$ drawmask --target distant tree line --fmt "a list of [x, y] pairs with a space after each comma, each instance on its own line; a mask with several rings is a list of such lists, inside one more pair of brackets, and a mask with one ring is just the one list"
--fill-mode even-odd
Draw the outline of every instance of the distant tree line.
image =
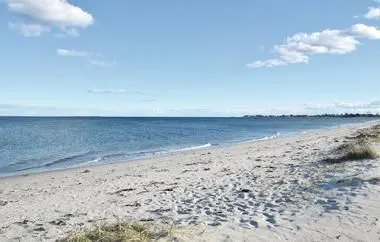
[[326, 113], [326, 114], [306, 115], [297, 115], [299, 114], [294, 115], [292, 114], [288, 115], [282, 114], [284, 115], [244, 115], [243, 118], [249, 118], [276, 117], [299, 118], [312, 117], [322, 118], [320, 117], [343, 118], [363, 117], [380, 117], [380, 114], [378, 113], [375, 114], [371, 113], [348, 113], [336, 114], [332, 114]]

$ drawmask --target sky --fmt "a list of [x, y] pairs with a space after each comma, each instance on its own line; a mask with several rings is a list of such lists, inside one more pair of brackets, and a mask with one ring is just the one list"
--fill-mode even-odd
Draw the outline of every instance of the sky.
[[372, 0], [322, 0], [316, 1], [294, 0], [283, 1], [275, 0], [161, 0], [111, 0], [103, 1], [69, 0], [0, 0], [0, 115], [85, 116], [236, 116], [247, 114], [310, 114], [330, 112], [380, 112], [380, 3]]

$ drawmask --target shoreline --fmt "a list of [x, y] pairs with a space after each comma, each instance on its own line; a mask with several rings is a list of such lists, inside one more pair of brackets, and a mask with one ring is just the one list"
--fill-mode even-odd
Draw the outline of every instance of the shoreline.
[[[348, 137], [360, 129], [367, 128], [379, 123], [379, 121], [370, 121], [365, 123], [344, 125], [344, 127], [319, 130], [287, 137], [281, 136], [275, 139], [236, 144], [226, 147], [215, 147], [178, 153], [146, 159], [65, 170], [18, 176], [0, 178], [0, 241], [11, 241], [51, 241], [68, 236], [70, 232], [79, 227], [89, 228], [97, 221], [109, 223], [115, 222], [115, 218], [121, 218], [168, 223], [187, 228], [190, 238], [183, 237], [183, 241], [239, 241], [250, 238], [255, 238], [259, 241], [277, 241], [334, 240], [338, 237], [344, 241], [373, 241], [379, 239], [380, 186], [366, 182], [371, 175], [380, 177], [378, 159], [374, 160], [327, 166], [319, 163], [333, 148], [345, 143]], [[337, 188], [325, 189], [332, 184]]]
[[[186, 148], [181, 149], [170, 152], [158, 151], [159, 152], [164, 152], [161, 154], [153, 154], [145, 156], [136, 157], [129, 159], [115, 161], [103, 163], [97, 162], [87, 165], [83, 165], [87, 162], [73, 166], [48, 170], [33, 171], [29, 172], [25, 171], [14, 172], [10, 174], [0, 174], [0, 180], [15, 177], [19, 177], [35, 175], [43, 174], [47, 173], [60, 172], [79, 169], [83, 169], [95, 167], [112, 165], [117, 164], [130, 163], [134, 163], [140, 161], [149, 160], [162, 157], [169, 157], [173, 155], [183, 154], [184, 153], [193, 152], [211, 149], [217, 149], [230, 148], [239, 145], [272, 140], [276, 139], [293, 137], [301, 135], [308, 133], [328, 131], [331, 130], [348, 127], [354, 127], [364, 125], [369, 125], [378, 123], [380, 120], [376, 118], [376, 120], [365, 121], [357, 123], [342, 124], [326, 127], [314, 129], [293, 132], [282, 134], [279, 132], [273, 135], [255, 139], [248, 140], [214, 145], [210, 143], [205, 144], [210, 146], [206, 147], [191, 149], [194, 147], [206, 146], [205, 145], [193, 146]], [[33, 170], [32, 168], [27, 170]]]

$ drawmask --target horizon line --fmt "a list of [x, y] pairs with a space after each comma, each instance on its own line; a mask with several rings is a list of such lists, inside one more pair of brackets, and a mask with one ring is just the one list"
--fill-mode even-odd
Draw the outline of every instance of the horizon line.
[[238, 116], [234, 115], [228, 116], [229, 115], [217, 116], [137, 116], [139, 115], [134, 116], [130, 116], [124, 115], [126, 116], [106, 115], [1, 115], [0, 113], [0, 118], [59, 118], [238, 118], [261, 117], [324, 117], [367, 117], [380, 117], [380, 113], [325, 113], [321, 114], [247, 114]]

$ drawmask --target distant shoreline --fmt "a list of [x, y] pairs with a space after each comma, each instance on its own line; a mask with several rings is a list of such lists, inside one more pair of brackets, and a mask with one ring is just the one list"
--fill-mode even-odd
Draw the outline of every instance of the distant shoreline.
[[9, 115], [0, 115], [0, 119], [5, 118], [133, 118], [143, 119], [156, 118], [180, 119], [185, 118], [211, 118], [209, 119], [218, 118], [238, 118], [236, 119], [243, 118], [331, 118], [356, 118], [360, 117], [373, 118], [380, 118], [380, 113], [375, 114], [369, 113], [370, 114], [356, 113], [346, 113], [342, 114], [336, 113], [338, 114], [317, 114], [313, 115], [301, 114], [279, 114], [273, 115], [257, 114], [253, 115], [233, 116], [85, 116], [73, 115], [75, 116], [65, 115], [42, 116], [36, 115], [18, 115], [20, 116], [13, 115], [7, 116]]
[[343, 114], [330, 114], [310, 115], [293, 114], [287, 115], [245, 115], [241, 117], [243, 118], [356, 118], [360, 117], [373, 118], [380, 118], [380, 114], [370, 114], [350, 113], [345, 113]]

